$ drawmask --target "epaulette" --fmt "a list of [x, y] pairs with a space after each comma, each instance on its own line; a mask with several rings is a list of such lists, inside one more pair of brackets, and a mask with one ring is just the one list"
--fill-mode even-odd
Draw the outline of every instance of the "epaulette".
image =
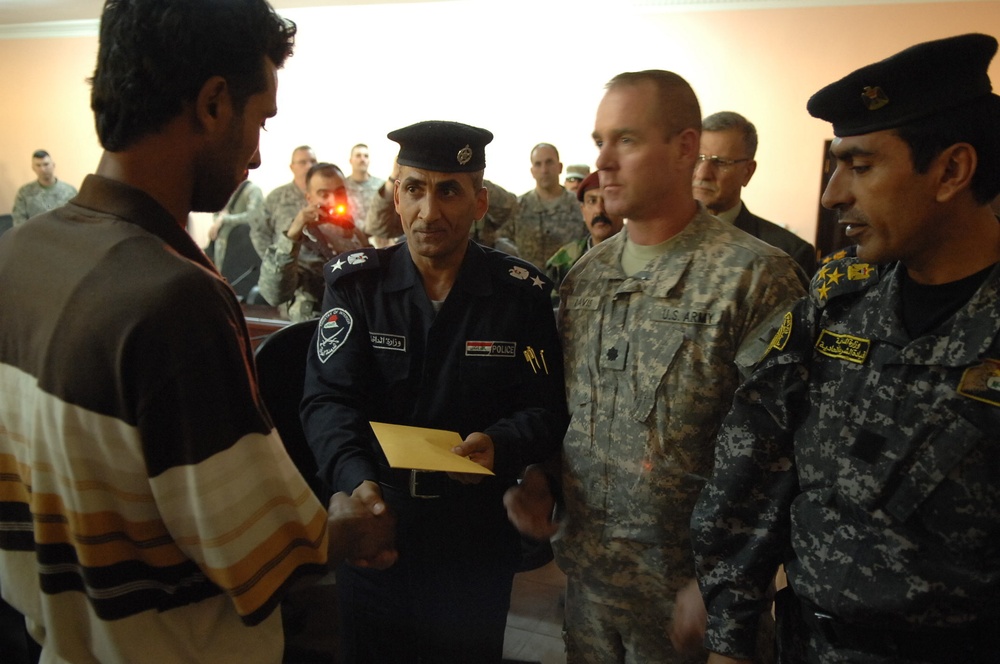
[[879, 281], [879, 273], [878, 266], [864, 262], [851, 254], [840, 258], [832, 258], [826, 262], [822, 266], [813, 277], [810, 284], [809, 295], [817, 307], [823, 307], [834, 298], [847, 294], [865, 290]]
[[819, 260], [819, 266], [821, 267], [832, 261], [842, 259], [848, 257], [852, 257], [856, 256], [857, 245], [851, 245], [826, 255]]
[[511, 283], [517, 286], [530, 289], [536, 289], [546, 294], [550, 293], [554, 285], [547, 276], [531, 263], [519, 258], [495, 250], [491, 256], [491, 264], [495, 272], [499, 274], [502, 282]]
[[324, 276], [327, 284], [332, 285], [340, 278], [345, 275], [376, 268], [379, 266], [378, 250], [374, 248], [364, 248], [342, 253], [334, 258], [324, 265]]

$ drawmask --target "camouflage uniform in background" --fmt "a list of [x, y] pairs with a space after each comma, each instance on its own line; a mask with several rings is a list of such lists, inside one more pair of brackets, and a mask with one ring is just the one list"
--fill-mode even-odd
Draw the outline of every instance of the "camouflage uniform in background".
[[546, 273], [555, 284], [561, 284], [572, 267], [588, 250], [592, 239], [589, 234], [587, 236], [567, 243], [558, 249], [548, 260], [545, 265]]
[[[258, 214], [252, 222], [251, 239], [262, 260], [258, 283], [261, 296], [294, 322], [318, 318], [325, 285], [321, 270], [327, 258], [307, 245], [290, 241], [285, 234], [298, 212], [308, 205], [306, 197], [292, 181], [271, 191], [266, 198], [262, 214]], [[344, 249], [357, 248], [353, 246]]]
[[761, 357], [780, 317], [803, 292], [794, 262], [783, 252], [711, 216], [699, 205], [699, 214], [672, 240], [668, 251], [628, 278], [620, 266], [628, 229], [588, 250], [562, 284], [560, 316], [571, 422], [564, 442], [563, 483], [566, 506], [565, 526], [554, 542], [558, 565], [568, 575], [566, 633], [568, 662], [621, 661], [621, 647], [599, 631], [599, 622], [621, 624], [621, 633], [636, 640], [625, 644], [637, 662], [689, 662], [672, 649], [667, 633], [676, 591], [695, 576], [688, 524], [700, 489], [711, 471], [713, 439], [740, 379], [737, 359], [747, 366]]
[[361, 248], [361, 243], [354, 237], [338, 237], [339, 229], [333, 228], [331, 233], [322, 238], [316, 229], [306, 229], [303, 233], [312, 233], [316, 239], [305, 238], [295, 243], [282, 232], [267, 250], [261, 264], [258, 286], [261, 296], [270, 304], [279, 308], [293, 323], [319, 318], [325, 287], [323, 268], [328, 259], [318, 251], [317, 241], [325, 242], [330, 248], [328, 253], [333, 255]]
[[545, 271], [546, 261], [565, 243], [587, 236], [588, 232], [583, 217], [580, 205], [574, 193], [564, 189], [561, 197], [551, 201], [542, 201], [534, 189], [518, 197], [518, 214], [504, 226], [501, 235], [511, 241], [516, 247], [520, 257], [532, 263], [541, 271]]
[[264, 203], [264, 199], [262, 191], [258, 186], [249, 181], [244, 181], [237, 190], [233, 193], [223, 211], [214, 215], [217, 219], [221, 214], [225, 215], [214, 243], [213, 263], [221, 270], [225, 256], [229, 235], [237, 225], [248, 224], [261, 213]]
[[251, 221], [251, 240], [256, 251], [263, 258], [268, 247], [276, 241], [278, 235], [282, 235], [289, 228], [297, 213], [308, 204], [305, 194], [296, 186], [294, 181], [273, 189], [265, 199], [263, 208]]
[[[475, 221], [470, 230], [470, 238], [476, 242], [485, 246], [496, 248], [509, 254], [517, 256], [516, 249], [510, 245], [509, 241], [498, 236], [499, 229], [518, 215], [518, 199], [513, 194], [488, 180], [484, 180], [483, 184], [488, 193], [489, 205], [487, 213], [482, 220]], [[380, 187], [371, 199], [365, 226], [365, 230], [370, 236], [382, 239], [384, 247], [403, 235], [401, 220], [394, 207], [392, 183], [388, 182], [385, 187]]]
[[751, 652], [756, 612], [766, 601], [762, 595], [776, 566], [784, 561], [790, 585], [809, 610], [829, 613], [877, 643], [891, 629], [899, 629], [900, 643], [888, 647], [884, 657], [831, 646], [814, 624], [809, 629], [809, 662], [983, 662], [963, 649], [975, 646], [993, 662], [1000, 651], [1000, 306], [1000, 267], [996, 266], [965, 306], [933, 330], [911, 339], [901, 321], [902, 265], [875, 267], [849, 257], [828, 262], [813, 279], [810, 296], [788, 314], [767, 355], [739, 391], [718, 438], [714, 480], [707, 487], [692, 520], [703, 593], [711, 599], [707, 640], [711, 649], [729, 653]]
[[371, 176], [367, 180], [360, 182], [355, 181], [348, 176], [344, 180], [352, 216], [357, 227], [363, 232], [367, 233], [366, 224], [368, 209], [378, 194], [379, 189], [385, 184], [385, 180]]
[[42, 213], [61, 206], [77, 195], [77, 190], [71, 185], [57, 179], [50, 187], [44, 187], [36, 180], [19, 188], [15, 197], [12, 213], [12, 220], [13, 226], [18, 226], [30, 218]]

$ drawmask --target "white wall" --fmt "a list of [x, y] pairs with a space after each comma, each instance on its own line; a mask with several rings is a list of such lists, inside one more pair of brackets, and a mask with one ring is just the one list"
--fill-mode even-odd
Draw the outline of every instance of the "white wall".
[[[360, 141], [370, 144], [373, 174], [386, 176], [397, 146], [385, 138], [387, 131], [424, 119], [449, 119], [486, 127], [497, 136], [487, 151], [487, 178], [518, 194], [531, 188], [528, 153], [536, 142], [551, 142], [560, 149], [563, 163], [593, 163], [595, 151], [590, 138], [594, 113], [607, 79], [622, 71], [657, 68], [674, 70], [692, 82], [706, 115], [723, 109], [741, 112], [757, 125], [760, 136], [759, 167], [743, 198], [756, 213], [786, 225], [812, 242], [815, 232], [824, 140], [831, 137], [828, 125], [807, 115], [804, 103], [813, 92], [860, 66], [889, 55], [913, 43], [971, 31], [1000, 34], [1000, 2], [982, 0], [821, 6], [819, 0], [774, 3], [781, 8], [732, 9], [733, 2], [706, 2], [715, 11], [693, 10], [688, 1], [673, 9], [670, 1], [581, 0], [577, 2], [460, 0], [453, 1], [331, 6], [279, 10], [300, 26], [295, 54], [279, 77], [279, 112], [261, 138], [263, 166], [250, 177], [266, 191], [289, 180], [290, 149], [305, 142], [316, 148], [319, 158], [347, 167], [350, 146]], [[31, 180], [30, 151], [43, 146], [55, 155], [58, 176], [77, 184], [99, 159], [85, 79], [93, 71], [96, 37], [0, 40], [0, 78], [7, 94], [0, 108], [0, 211], [9, 211], [17, 186]], [[1000, 61], [993, 61], [992, 78], [1000, 84]]]

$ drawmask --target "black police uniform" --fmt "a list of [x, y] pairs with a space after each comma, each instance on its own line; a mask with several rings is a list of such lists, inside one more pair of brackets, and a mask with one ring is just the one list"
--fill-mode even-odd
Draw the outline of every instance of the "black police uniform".
[[[342, 639], [345, 661], [408, 662], [424, 661], [499, 662], [512, 581], [519, 555], [519, 538], [506, 517], [501, 498], [527, 464], [547, 459], [559, 446], [566, 424], [562, 361], [550, 300], [551, 283], [529, 263], [470, 242], [456, 281], [436, 314], [405, 244], [344, 254], [326, 265], [327, 290], [315, 340], [309, 356], [302, 419], [324, 481], [335, 491], [351, 492], [364, 480], [380, 481], [387, 504], [397, 515], [398, 564], [383, 572], [343, 566], [336, 572], [342, 612]], [[495, 476], [474, 485], [459, 484], [442, 473], [417, 473], [414, 487], [410, 471], [391, 470], [367, 422], [372, 421], [457, 431], [463, 439], [472, 432], [486, 432], [495, 443]]]

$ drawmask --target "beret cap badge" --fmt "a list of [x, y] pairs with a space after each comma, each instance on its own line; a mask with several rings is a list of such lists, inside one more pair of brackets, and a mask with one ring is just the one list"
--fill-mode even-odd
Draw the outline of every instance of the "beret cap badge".
[[864, 104], [869, 111], [874, 111], [886, 106], [889, 102], [889, 98], [879, 86], [865, 86], [861, 96]]
[[884, 59], [861, 67], [816, 92], [806, 104], [810, 115], [831, 122], [835, 137], [857, 136], [885, 130], [918, 125], [962, 117], [962, 122], [974, 122], [995, 127], [1000, 120], [1000, 96], [993, 94], [988, 67], [998, 48], [997, 38], [985, 34], [971, 33], [916, 44]]
[[459, 164], [464, 165], [468, 163], [472, 158], [473, 154], [470, 147], [467, 143], [466, 146], [459, 150], [456, 157]]

